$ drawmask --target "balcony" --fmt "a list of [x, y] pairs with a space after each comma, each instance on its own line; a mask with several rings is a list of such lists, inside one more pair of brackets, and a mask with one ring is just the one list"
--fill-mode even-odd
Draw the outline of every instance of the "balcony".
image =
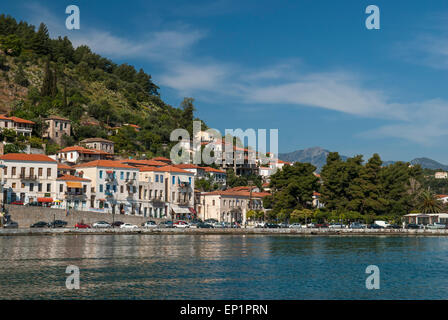
[[111, 182], [115, 181], [115, 177], [112, 175], [108, 175], [105, 177], [105, 181], [110, 182]]
[[63, 194], [65, 194], [66, 198], [85, 198], [87, 197], [85, 193], [75, 192], [67, 192], [67, 191]]
[[24, 174], [20, 174], [20, 179], [23, 180], [29, 180], [33, 181], [37, 180], [37, 175]]
[[136, 179], [132, 178], [126, 178], [125, 182], [126, 182], [127, 185], [134, 185], [136, 183]]
[[165, 202], [162, 197], [154, 197], [156, 198], [152, 198], [148, 200], [155, 205], [161, 205], [165, 203]]
[[105, 191], [106, 198], [107, 197], [113, 197], [113, 193], [110, 191]]

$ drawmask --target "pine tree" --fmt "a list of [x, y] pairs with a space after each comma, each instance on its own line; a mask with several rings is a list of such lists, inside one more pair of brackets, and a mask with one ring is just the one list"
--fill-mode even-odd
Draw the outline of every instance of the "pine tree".
[[52, 72], [50, 68], [50, 63], [49, 59], [47, 59], [45, 67], [43, 83], [41, 89], [41, 96], [43, 97], [50, 96], [52, 92], [52, 85], [53, 81], [54, 81]]
[[32, 44], [32, 48], [37, 54], [46, 55], [50, 53], [50, 39], [48, 29], [44, 23], [41, 23], [38, 30], [35, 34], [33, 38]]

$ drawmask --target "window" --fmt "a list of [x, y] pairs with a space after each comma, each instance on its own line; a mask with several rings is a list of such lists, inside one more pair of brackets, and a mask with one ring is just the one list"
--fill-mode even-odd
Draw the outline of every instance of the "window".
[[160, 175], [160, 182], [163, 183], [163, 175]]
[[124, 173], [122, 170], [120, 173], [120, 179], [122, 179], [123, 181], [124, 177]]
[[21, 170], [21, 176], [25, 176], [25, 167], [22, 167]]
[[34, 176], [34, 169], [32, 166], [30, 169], [30, 176]]
[[51, 192], [51, 185], [49, 182], [47, 185], [47, 192]]
[[63, 184], [60, 184], [59, 187], [59, 192], [61, 192], [62, 194], [63, 190]]
[[99, 172], [99, 177], [101, 180], [103, 176], [103, 172], [101, 169]]
[[124, 188], [122, 184], [120, 187], [120, 193], [123, 193], [124, 192]]
[[34, 183], [30, 183], [29, 187], [29, 191], [32, 192], [34, 189]]
[[83, 188], [83, 193], [86, 193], [87, 191], [87, 185], [84, 185]]
[[12, 167], [11, 175], [14, 176], [16, 175], [16, 167]]
[[155, 190], [154, 193], [154, 197], [157, 198], [157, 190]]
[[51, 177], [51, 168], [47, 168], [47, 177]]
[[113, 185], [113, 191], [116, 192], [117, 192], [117, 186], [115, 185]]
[[42, 183], [38, 183], [38, 192], [42, 192]]
[[4, 170], [4, 174], [6, 177], [7, 173], [7, 167], [5, 166], [3, 170]]
[[215, 206], [215, 200], [212, 200], [212, 206]]
[[127, 172], [126, 175], [126, 179], [129, 180], [130, 174], [130, 172]]
[[191, 186], [191, 177], [189, 177], [189, 183]]
[[156, 183], [159, 182], [159, 175], [155, 175], [155, 181]]
[[102, 192], [103, 192], [103, 186], [101, 183], [99, 186], [99, 191]]
[[172, 179], [172, 183], [174, 186], [175, 182], [175, 176], [173, 176]]
[[23, 183], [21, 183], [21, 188], [24, 189], [25, 188], [25, 184]]
[[40, 178], [43, 174], [43, 168], [38, 168], [38, 175]]
[[15, 189], [16, 187], [16, 183], [12, 183], [12, 188]]

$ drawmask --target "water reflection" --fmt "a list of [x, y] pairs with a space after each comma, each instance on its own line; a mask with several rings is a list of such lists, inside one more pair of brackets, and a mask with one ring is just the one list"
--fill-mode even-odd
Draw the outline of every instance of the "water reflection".
[[[0, 237], [0, 298], [5, 299], [168, 299], [390, 299], [447, 299], [448, 293], [445, 271], [448, 266], [448, 239], [444, 237], [368, 237], [364, 236], [322, 237], [223, 235], [84, 235], [70, 236]], [[71, 264], [79, 266], [81, 271], [81, 291], [72, 291], [65, 289], [65, 267]], [[381, 290], [365, 290], [365, 267], [370, 264], [379, 265], [381, 272]]]

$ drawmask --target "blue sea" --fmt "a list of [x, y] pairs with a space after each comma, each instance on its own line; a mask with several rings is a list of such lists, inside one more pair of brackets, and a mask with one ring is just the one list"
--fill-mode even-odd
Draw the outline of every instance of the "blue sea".
[[[245, 299], [448, 299], [448, 237], [398, 236], [350, 236], [190, 235], [79, 235], [75, 236], [30, 236], [0, 237], [0, 299]], [[70, 264], [79, 268], [80, 290], [69, 290], [66, 286], [66, 269]], [[366, 289], [366, 267], [373, 264], [379, 268], [379, 289]]]

